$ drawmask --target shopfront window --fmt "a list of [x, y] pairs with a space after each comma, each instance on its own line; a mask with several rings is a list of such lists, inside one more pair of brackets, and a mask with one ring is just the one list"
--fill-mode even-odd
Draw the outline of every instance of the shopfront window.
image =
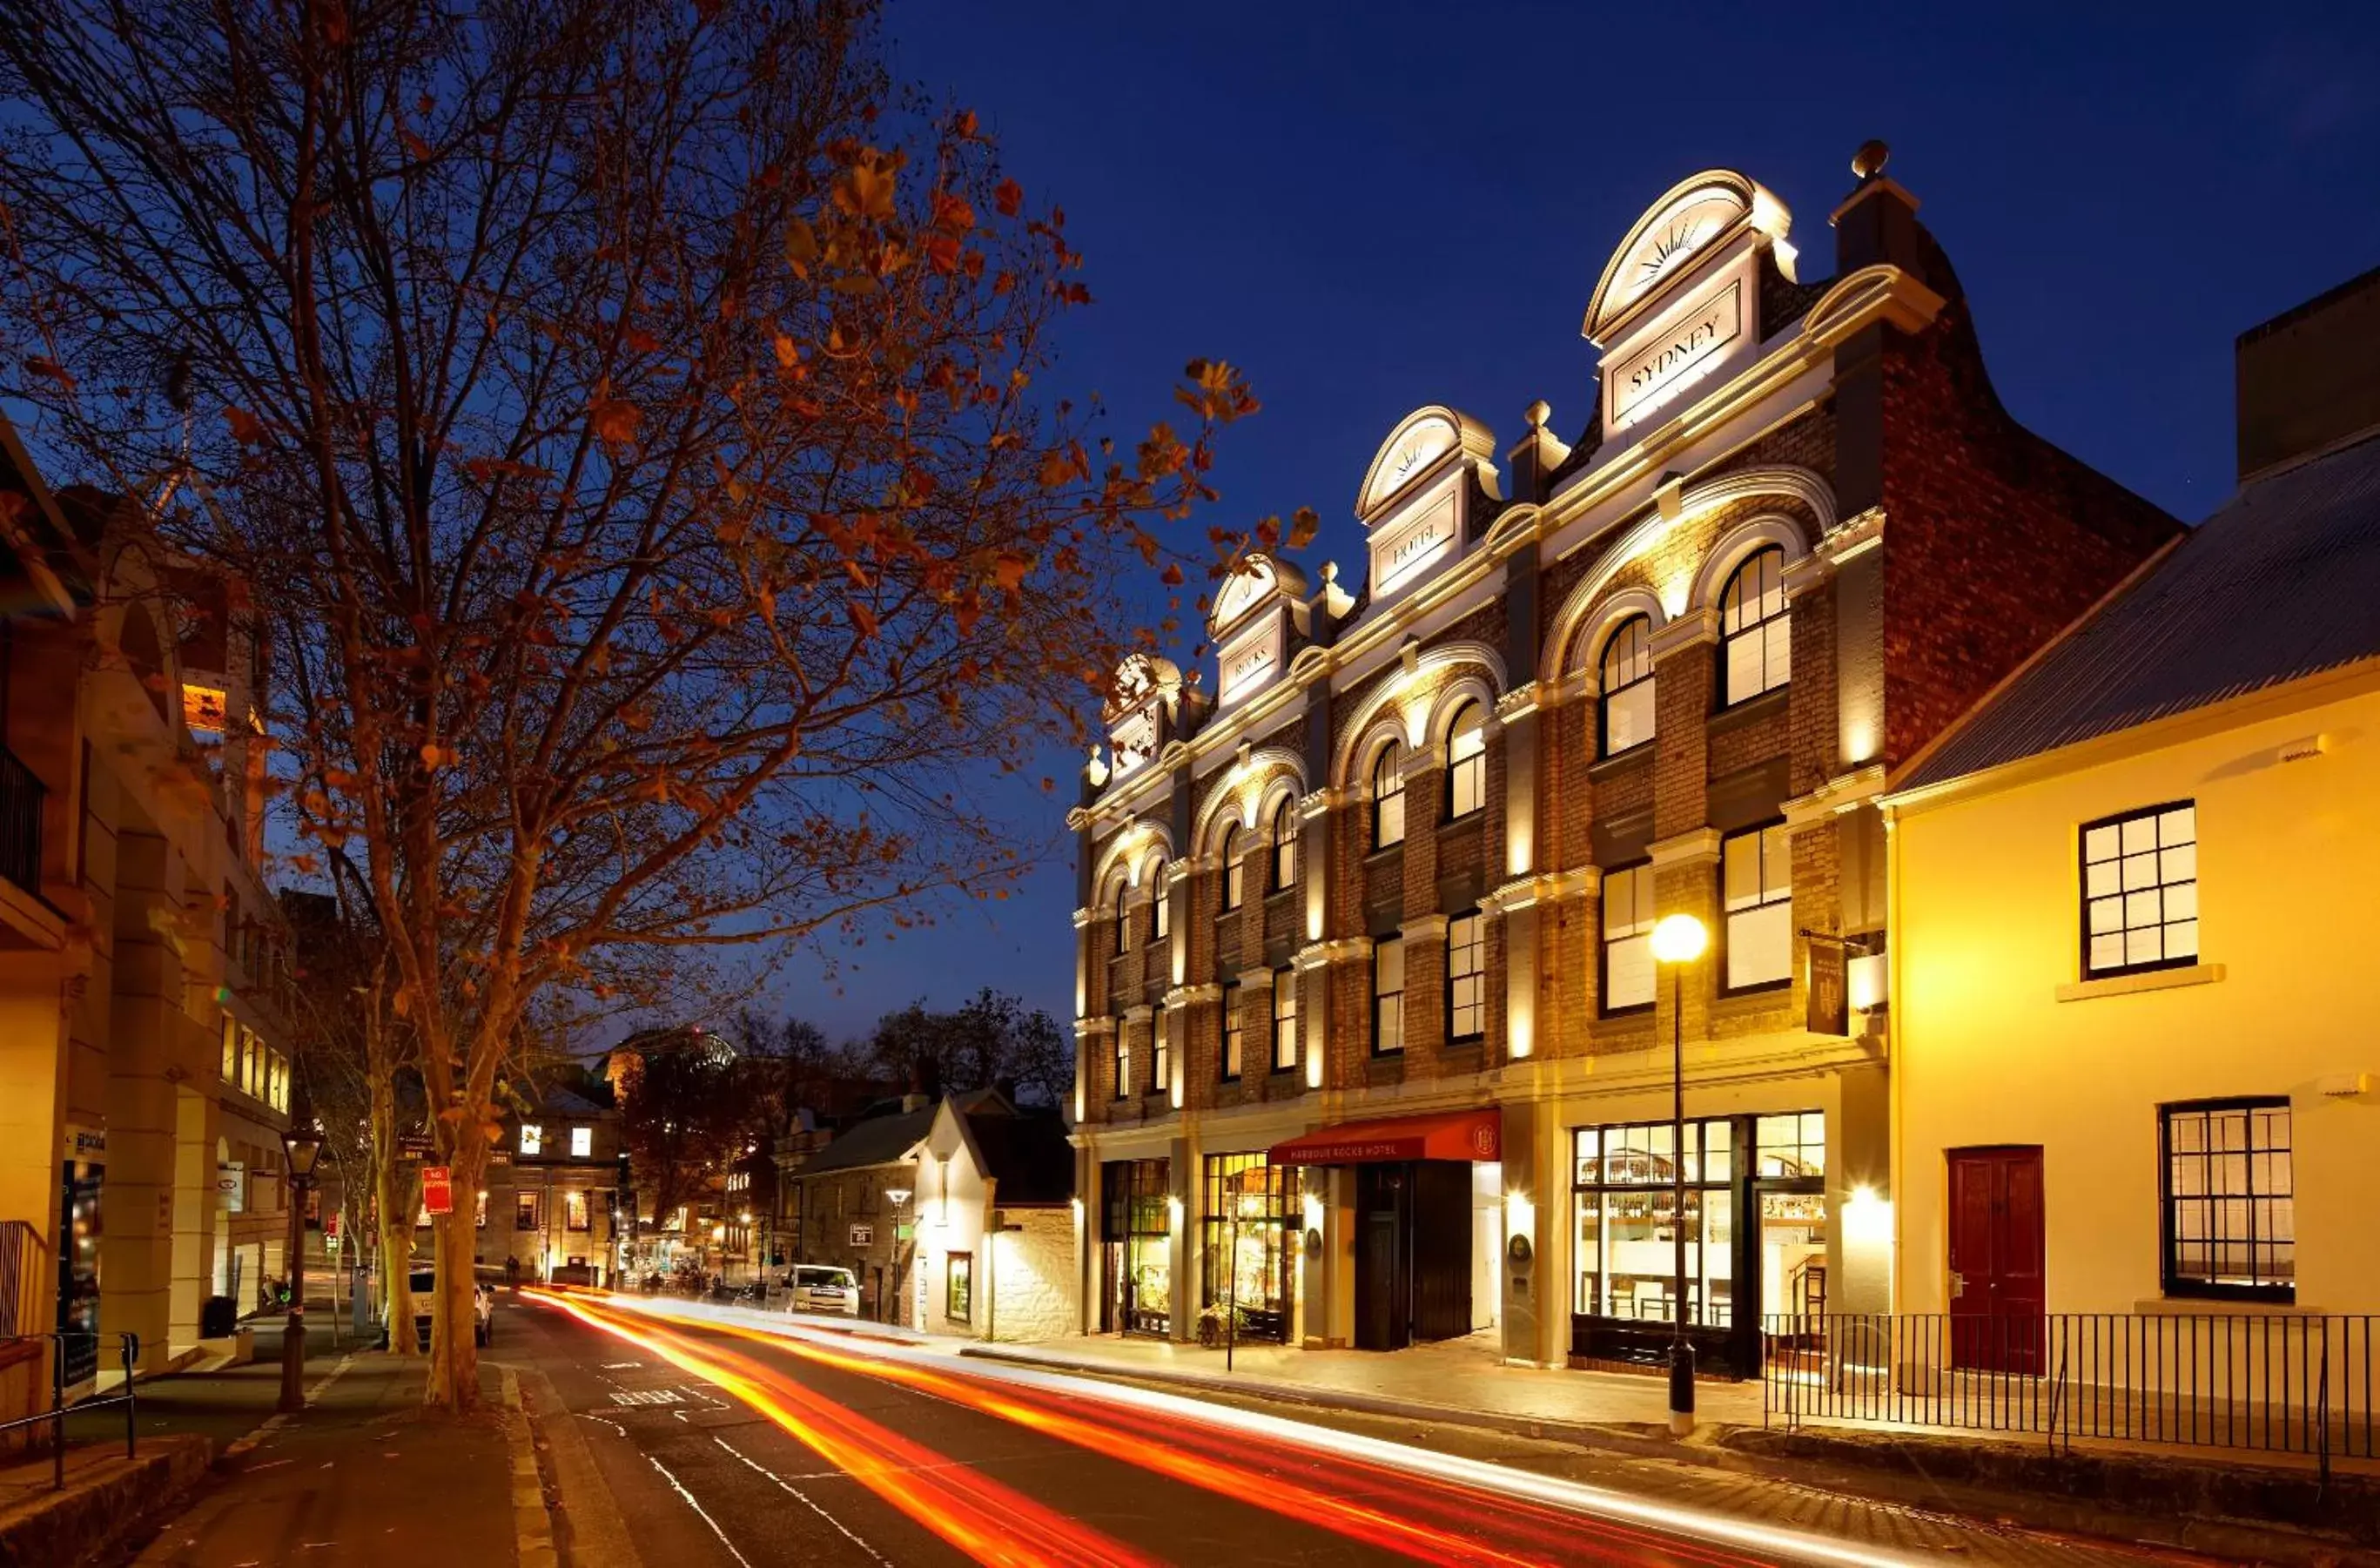
[[1202, 1193], [1203, 1258], [1202, 1306], [1219, 1331], [1226, 1325], [1225, 1311], [1237, 1310], [1239, 1337], [1286, 1342], [1291, 1321], [1292, 1281], [1296, 1236], [1293, 1167], [1270, 1165], [1262, 1154], [1208, 1155], [1204, 1161]]
[[1121, 1332], [1163, 1335], [1170, 1330], [1172, 1231], [1169, 1160], [1108, 1161], [1102, 1168], [1103, 1227], [1109, 1326]]
[[[1580, 1314], [1665, 1323], [1677, 1320], [1677, 1153], [1670, 1123], [1579, 1128], [1575, 1136], [1574, 1208], [1577, 1234], [1574, 1310]], [[1733, 1306], [1734, 1152], [1732, 1123], [1717, 1120], [1685, 1124], [1684, 1136], [1686, 1279], [1683, 1290], [1688, 1324], [1721, 1328], [1730, 1324]]]

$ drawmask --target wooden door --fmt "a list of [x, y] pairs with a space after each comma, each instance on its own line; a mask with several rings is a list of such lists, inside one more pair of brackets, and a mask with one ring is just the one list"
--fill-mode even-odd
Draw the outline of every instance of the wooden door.
[[1410, 1257], [1407, 1242], [1410, 1226], [1410, 1167], [1401, 1164], [1357, 1166], [1356, 1349], [1398, 1350], [1410, 1343], [1412, 1320]]
[[1427, 1341], [1459, 1337], [1470, 1333], [1473, 1234], [1472, 1213], [1473, 1166], [1467, 1162], [1425, 1161], [1413, 1165], [1413, 1338]]
[[1949, 1258], [1952, 1367], [1960, 1368], [2035, 1375], [2042, 1371], [2045, 1308], [2042, 1151], [2037, 1146], [1949, 1149]]

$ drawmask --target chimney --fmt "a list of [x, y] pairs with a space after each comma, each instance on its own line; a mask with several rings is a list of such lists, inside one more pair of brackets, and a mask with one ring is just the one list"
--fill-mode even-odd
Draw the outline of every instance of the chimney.
[[2380, 432], [2380, 268], [2374, 268], [2239, 335], [2235, 346], [2238, 477], [2242, 483], [2274, 469]]

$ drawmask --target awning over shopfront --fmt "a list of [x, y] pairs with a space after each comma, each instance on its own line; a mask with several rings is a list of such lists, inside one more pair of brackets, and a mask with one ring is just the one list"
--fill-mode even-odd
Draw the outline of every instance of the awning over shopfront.
[[1500, 1108], [1490, 1108], [1349, 1123], [1318, 1130], [1270, 1147], [1267, 1158], [1272, 1165], [1341, 1165], [1426, 1160], [1495, 1161], [1501, 1160]]

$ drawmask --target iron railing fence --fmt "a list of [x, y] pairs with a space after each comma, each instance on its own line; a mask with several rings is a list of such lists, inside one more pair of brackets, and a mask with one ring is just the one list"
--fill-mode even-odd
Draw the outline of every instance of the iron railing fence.
[[41, 883], [42, 820], [45, 790], [43, 784], [25, 763], [4, 747], [0, 747], [0, 876], [38, 896]]
[[[52, 1374], [51, 1409], [0, 1423], [0, 1433], [48, 1424], [53, 1459], [54, 1489], [63, 1490], [67, 1441], [65, 1425], [67, 1416], [120, 1406], [125, 1416], [124, 1441], [127, 1459], [136, 1456], [137, 1425], [137, 1395], [134, 1372], [139, 1354], [139, 1335], [128, 1331], [112, 1333], [45, 1333], [0, 1336], [0, 1342], [48, 1341], [47, 1353]], [[118, 1343], [122, 1380], [118, 1393], [67, 1403], [65, 1370], [70, 1341], [94, 1347], [107, 1339]]]
[[2088, 1439], [2302, 1454], [2316, 1459], [2326, 1479], [2333, 1458], [2380, 1459], [2379, 1317], [2209, 1311], [2193, 1313], [1978, 1316], [1945, 1314], [1840, 1314], [1763, 1319], [1764, 1421], [1848, 1420], [1951, 1429], [2040, 1434], [2054, 1446]]

